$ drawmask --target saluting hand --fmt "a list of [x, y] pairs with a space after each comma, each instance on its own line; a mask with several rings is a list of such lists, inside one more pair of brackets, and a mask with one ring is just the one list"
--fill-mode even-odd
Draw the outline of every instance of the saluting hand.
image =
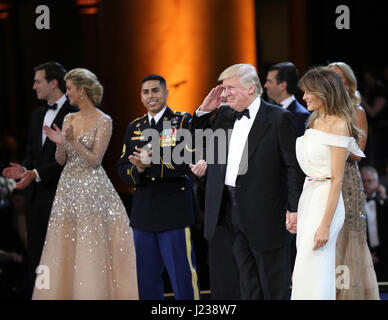
[[209, 93], [202, 103], [200, 107], [200, 111], [210, 112], [214, 110], [219, 107], [224, 97], [222, 95], [224, 88], [220, 85], [218, 85], [209, 92]]

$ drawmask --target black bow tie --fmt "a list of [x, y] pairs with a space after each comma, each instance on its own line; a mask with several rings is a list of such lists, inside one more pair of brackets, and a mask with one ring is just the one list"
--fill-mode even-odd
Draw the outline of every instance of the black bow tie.
[[249, 110], [247, 109], [244, 110], [240, 112], [237, 112], [236, 110], [235, 116], [236, 114], [236, 119], [240, 120], [243, 116], [246, 116], [249, 120], [250, 118]]
[[374, 196], [367, 196], [367, 201], [375, 200], [376, 202], [377, 198], [376, 195], [372, 195]]
[[46, 112], [49, 110], [54, 110], [54, 112], [57, 108], [57, 104], [56, 103], [52, 105], [47, 104], [46, 107]]

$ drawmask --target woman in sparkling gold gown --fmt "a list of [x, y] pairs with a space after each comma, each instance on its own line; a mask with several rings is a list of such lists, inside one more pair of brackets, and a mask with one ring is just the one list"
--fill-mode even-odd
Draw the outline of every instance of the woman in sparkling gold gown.
[[81, 111], [67, 115], [64, 121], [62, 131], [54, 125], [54, 130], [45, 126], [44, 130], [48, 138], [57, 143], [56, 159], [61, 165], [65, 165], [59, 181], [50, 219], [33, 295], [33, 299], [138, 299], [136, 261], [132, 230], [129, 225], [129, 220], [123, 204], [101, 165], [102, 159], [110, 141], [112, 130], [112, 119], [94, 106], [101, 102], [103, 89], [95, 75], [86, 69], [72, 69], [65, 77], [68, 97], [71, 103], [79, 106]]
[[[370, 251], [367, 245], [366, 228], [365, 195], [363, 189], [358, 163], [362, 159], [351, 152], [346, 163], [342, 191], [345, 207], [345, 221], [343, 227], [339, 233], [336, 245], [336, 264], [338, 271], [347, 272], [337, 275], [344, 277], [344, 282], [337, 287], [336, 300], [374, 300], [379, 299], [379, 294], [377, 280]], [[365, 112], [362, 106], [359, 105], [360, 101], [360, 97], [357, 91], [357, 81], [353, 71], [348, 65], [342, 62], [330, 63], [329, 67], [340, 76], [355, 106], [355, 113], [356, 125], [364, 131], [365, 136], [358, 142], [363, 152], [364, 151], [367, 138], [367, 133], [368, 127]], [[349, 276], [347, 284], [346, 274]], [[345, 265], [348, 269], [344, 268]]]

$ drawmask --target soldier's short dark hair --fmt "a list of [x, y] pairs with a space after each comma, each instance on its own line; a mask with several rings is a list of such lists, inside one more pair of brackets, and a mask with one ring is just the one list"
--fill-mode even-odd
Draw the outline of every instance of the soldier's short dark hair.
[[155, 80], [159, 81], [161, 85], [165, 90], [167, 86], [166, 84], [166, 80], [161, 76], [156, 74], [150, 74], [146, 76], [145, 76], [142, 81], [141, 84], [142, 84], [148, 81]]
[[58, 81], [58, 86], [60, 90], [64, 93], [66, 90], [66, 84], [64, 78], [65, 75], [67, 71], [65, 69], [60, 63], [52, 61], [37, 65], [34, 69], [35, 72], [39, 70], [45, 70], [45, 77], [48, 83], [54, 79]]

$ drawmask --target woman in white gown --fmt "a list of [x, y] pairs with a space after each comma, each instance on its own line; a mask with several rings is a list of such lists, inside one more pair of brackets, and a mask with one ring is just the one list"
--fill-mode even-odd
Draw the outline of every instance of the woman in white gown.
[[296, 145], [296, 151], [299, 164], [307, 177], [304, 184], [298, 207], [297, 236], [297, 254], [294, 268], [291, 300], [299, 299], [310, 300], [314, 299], [325, 300], [336, 299], [336, 281], [335, 260], [336, 240], [339, 232], [344, 222], [345, 212], [341, 189], [344, 173], [345, 163], [350, 151], [359, 156], [364, 157], [356, 142], [363, 133], [354, 124], [354, 110], [353, 105], [339, 76], [333, 71], [325, 67], [320, 67], [309, 70], [303, 77], [300, 82], [301, 89], [305, 92], [303, 98], [306, 102], [309, 111], [313, 112], [309, 120], [309, 128], [302, 137], [298, 138]]

